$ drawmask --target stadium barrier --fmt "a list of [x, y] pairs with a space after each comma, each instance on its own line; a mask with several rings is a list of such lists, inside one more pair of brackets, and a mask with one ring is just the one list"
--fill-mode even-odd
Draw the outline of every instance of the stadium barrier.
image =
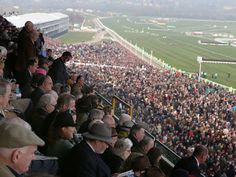
[[[132, 114], [133, 110], [132, 105], [129, 104], [124, 101], [118, 97], [117, 96], [113, 96], [112, 99], [112, 107], [114, 111], [115, 115], [120, 116], [122, 114], [122, 110], [127, 109], [125, 112], [129, 112], [128, 113], [132, 119]], [[119, 111], [116, 111], [117, 110]]]
[[[155, 142], [155, 146], [159, 148], [162, 152], [162, 154], [163, 154], [159, 164], [160, 166], [160, 167], [166, 175], [166, 176], [170, 176], [172, 171], [172, 170], [177, 162], [182, 158], [174, 152], [165, 145], [155, 138], [149, 131], [145, 130], [146, 135], [151, 137]], [[102, 104], [106, 106], [112, 106], [112, 102], [111, 102], [103, 96], [97, 92], [95, 90], [95, 94], [99, 97]], [[128, 104], [121, 99], [116, 96], [115, 97], [119, 99], [116, 99], [121, 101], [121, 105], [123, 103]], [[119, 119], [119, 117], [117, 115], [113, 115], [116, 121], [120, 120]], [[201, 177], [205, 177], [202, 173], [201, 176]], [[136, 124], [133, 120], [132, 121]]]
[[[175, 152], [170, 149], [165, 145], [155, 138], [149, 131], [145, 130], [146, 134], [147, 135], [151, 137], [151, 138], [155, 140], [155, 146], [159, 148], [162, 152], [163, 153], [162, 157], [160, 161], [160, 166], [163, 170], [166, 175], [169, 176], [174, 166], [181, 157], [176, 154]], [[111, 102], [102, 95], [99, 93], [95, 91], [95, 94], [99, 97], [100, 103], [104, 105], [105, 106], [111, 106], [116, 103], [113, 103]], [[132, 108], [132, 106], [128, 104], [117, 96], [114, 96], [112, 100], [116, 102], [119, 101], [120, 104], [123, 104], [123, 108], [127, 107], [131, 107]], [[114, 116], [114, 117], [118, 122], [120, 115], [114, 114]], [[117, 109], [117, 106], [112, 107], [114, 108]], [[115, 110], [114, 111], [115, 114], [117, 111]], [[135, 123], [133, 120], [132, 121]], [[130, 110], [132, 111], [132, 109]], [[132, 113], [131, 114], [132, 116]]]

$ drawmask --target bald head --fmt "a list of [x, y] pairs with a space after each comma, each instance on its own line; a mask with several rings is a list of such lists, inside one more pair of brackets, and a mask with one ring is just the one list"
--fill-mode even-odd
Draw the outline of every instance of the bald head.
[[114, 117], [113, 119], [112, 115], [105, 115], [102, 120], [105, 124], [108, 124], [106, 125], [110, 128], [115, 128], [116, 127]]

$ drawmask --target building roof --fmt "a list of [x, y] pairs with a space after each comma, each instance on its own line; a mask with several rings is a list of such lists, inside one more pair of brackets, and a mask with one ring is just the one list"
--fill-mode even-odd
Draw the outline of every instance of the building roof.
[[6, 19], [14, 25], [19, 28], [23, 27], [26, 21], [32, 21], [35, 25], [43, 23], [57, 20], [68, 17], [68, 15], [60, 13], [28, 13], [30, 14], [26, 14], [20, 15], [7, 17]]

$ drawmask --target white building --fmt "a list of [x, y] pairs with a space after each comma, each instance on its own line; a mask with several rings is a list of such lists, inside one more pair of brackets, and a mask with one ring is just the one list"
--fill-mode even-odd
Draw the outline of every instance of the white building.
[[56, 37], [61, 35], [67, 32], [69, 28], [69, 16], [61, 13], [31, 13], [27, 14], [21, 15], [7, 17], [6, 19], [18, 28], [22, 28], [24, 25], [26, 21], [32, 21], [37, 29], [41, 29], [39, 30], [45, 35], [51, 37]]

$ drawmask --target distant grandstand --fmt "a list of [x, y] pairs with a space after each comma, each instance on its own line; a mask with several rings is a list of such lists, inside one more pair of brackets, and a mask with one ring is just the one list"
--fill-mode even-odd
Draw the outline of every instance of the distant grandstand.
[[204, 40], [199, 40], [198, 43], [204, 45], [212, 45], [223, 46], [227, 46], [230, 44], [227, 42], [220, 42], [216, 41]]
[[31, 14], [27, 14], [14, 16], [7, 17], [6, 19], [14, 25], [19, 28], [22, 28], [24, 25], [26, 21], [32, 21], [37, 29], [40, 29], [43, 34], [49, 37], [56, 37], [61, 35], [67, 32], [69, 28], [69, 16], [61, 13], [29, 13]]

